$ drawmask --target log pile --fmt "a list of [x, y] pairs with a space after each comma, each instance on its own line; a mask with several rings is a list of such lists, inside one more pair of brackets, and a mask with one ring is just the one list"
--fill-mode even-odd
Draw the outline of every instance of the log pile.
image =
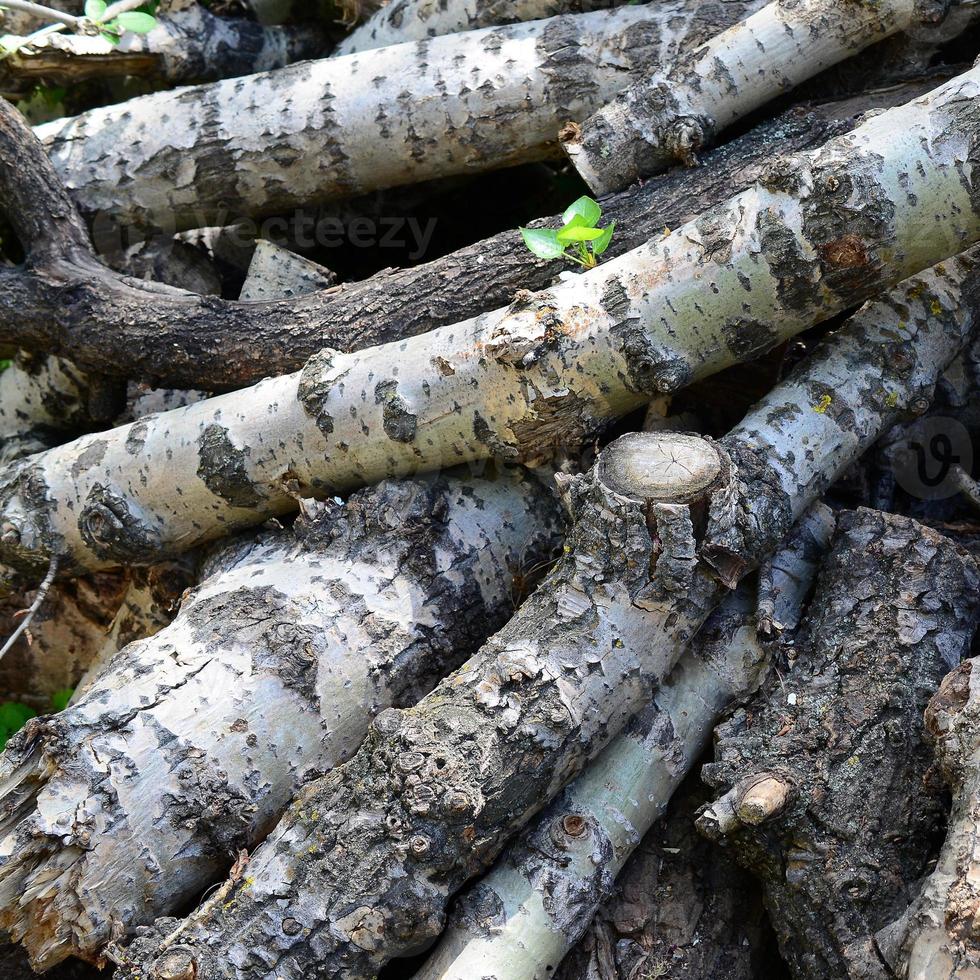
[[980, 8], [971, 0], [518, 0], [345, 2], [0, 0], [0, 977], [138, 980], [696, 980], [965, 980], [980, 975], [978, 821], [980, 817], [980, 463], [973, 452], [980, 422]]

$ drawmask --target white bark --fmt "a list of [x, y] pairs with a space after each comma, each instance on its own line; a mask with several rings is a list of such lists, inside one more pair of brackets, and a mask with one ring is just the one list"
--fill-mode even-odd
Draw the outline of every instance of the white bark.
[[401, 43], [505, 24], [525, 22], [565, 14], [601, 9], [616, 5], [617, 0], [459, 0], [449, 3], [438, 0], [390, 0], [336, 46], [333, 56], [341, 56]]
[[85, 213], [110, 215], [121, 224], [142, 224], [177, 230], [226, 223], [245, 213], [280, 213], [326, 200], [437, 177], [473, 173], [546, 157], [556, 149], [557, 132], [564, 122], [593, 112], [625, 84], [630, 72], [674, 49], [702, 41], [705, 24], [689, 25], [676, 14], [688, 9], [689, 0], [666, 0], [660, 3], [494, 28], [314, 62], [183, 91], [157, 93], [38, 127], [52, 160]]
[[119, 979], [192, 976], [198, 980], [299, 980], [310, 977], [372, 978], [391, 959], [418, 951], [439, 934], [450, 895], [492, 863], [510, 837], [536, 815], [621, 729], [668, 674], [700, 626], [738, 580], [772, 553], [806, 507], [900, 415], [918, 407], [975, 326], [973, 261], [966, 257], [904, 284], [896, 299], [867, 307], [719, 442], [665, 432], [624, 436], [604, 449], [590, 474], [562, 482], [575, 521], [563, 559], [505, 627], [474, 657], [410, 710], [388, 710], [377, 718], [360, 750], [342, 767], [307, 785], [271, 835], [250, 858], [247, 878], [236, 877], [180, 925], [169, 921], [112, 956], [121, 964]]
[[[490, 873], [460, 898], [438, 947], [416, 976], [416, 980], [549, 980], [565, 955], [584, 934], [614, 880], [647, 831], [662, 815], [674, 792], [706, 748], [716, 721], [731, 703], [751, 695], [769, 672], [773, 648], [760, 640], [756, 625], [754, 588], [745, 583], [714, 612], [653, 699], [617, 737], [498, 860]], [[790, 629], [796, 622], [834, 528], [833, 512], [819, 503], [803, 517], [797, 531], [773, 561], [778, 616]]]
[[565, 134], [564, 146], [575, 168], [597, 195], [620, 189], [679, 160], [692, 164], [700, 148], [712, 142], [718, 133], [783, 92], [882, 39], [913, 26], [923, 15], [923, 6], [915, 0], [797, 0], [776, 0], [674, 64], [668, 64], [632, 85], [578, 127]]
[[241, 300], [256, 301], [280, 299], [285, 297], [305, 295], [318, 290], [328, 288], [336, 283], [336, 276], [327, 269], [308, 259], [266, 240], [258, 240], [256, 245], [240, 295]]
[[765, 180], [673, 232], [544, 292], [519, 295], [510, 307], [410, 339], [350, 354], [323, 353], [312, 358], [304, 371], [72, 443], [8, 468], [0, 476], [0, 518], [13, 528], [0, 552], [5, 562], [38, 572], [58, 552], [64, 571], [160, 558], [296, 507], [290, 488], [298, 485], [306, 495], [323, 496], [384, 478], [497, 456], [533, 464], [586, 441], [605, 421], [741, 360], [745, 360], [965, 246], [980, 236], [980, 177], [974, 173], [973, 146], [980, 132], [980, 69], [974, 69], [908, 105], [881, 114], [819, 150], [776, 163]]
[[33, 721], [12, 741], [0, 764], [0, 924], [27, 947], [36, 966], [47, 967], [72, 953], [91, 958], [117, 933], [179, 908], [224, 874], [240, 849], [255, 845], [304, 781], [343, 760], [356, 749], [373, 715], [390, 705], [412, 703], [504, 619], [512, 607], [512, 575], [539, 563], [555, 545], [556, 513], [543, 489], [517, 474], [491, 482], [387, 483], [354, 496], [346, 506], [311, 504], [295, 530], [232, 543], [214, 555], [171, 626], [120, 651], [79, 701], [58, 715]]

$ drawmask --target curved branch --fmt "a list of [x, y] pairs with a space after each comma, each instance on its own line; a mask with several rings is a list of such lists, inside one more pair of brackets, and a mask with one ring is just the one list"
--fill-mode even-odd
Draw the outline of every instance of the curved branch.
[[[0, 344], [69, 356], [80, 366], [167, 386], [219, 390], [255, 382], [265, 376], [295, 370], [322, 347], [351, 350], [421, 333], [509, 303], [518, 290], [547, 288], [558, 272], [555, 263], [538, 260], [527, 251], [516, 231], [502, 233], [412, 269], [382, 272], [365, 281], [273, 303], [238, 303], [165, 288], [114, 274], [89, 256], [45, 264], [36, 255], [29, 269], [0, 268]], [[608, 254], [612, 258], [640, 245], [755, 181], [775, 155], [808, 150], [853, 128], [866, 108], [898, 106], [935, 83], [921, 81], [861, 98], [818, 108], [795, 109], [710, 153], [704, 169], [679, 170], [603, 201], [606, 217], [618, 223]], [[51, 210], [68, 201], [63, 191], [47, 195], [37, 181], [18, 191], [21, 174], [51, 172], [41, 147], [20, 134], [8, 171], [0, 171], [0, 201], [30, 219], [33, 209]], [[0, 136], [0, 156], [7, 141]], [[556, 217], [532, 224], [554, 223]]]

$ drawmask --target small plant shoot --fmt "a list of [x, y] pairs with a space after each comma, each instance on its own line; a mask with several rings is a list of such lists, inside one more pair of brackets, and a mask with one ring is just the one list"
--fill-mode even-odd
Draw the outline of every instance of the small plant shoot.
[[599, 228], [598, 223], [602, 215], [601, 209], [597, 202], [588, 196], [582, 196], [570, 205], [563, 214], [563, 226], [559, 229], [532, 229], [523, 227], [519, 229], [526, 246], [535, 256], [545, 259], [555, 259], [564, 258], [577, 263], [586, 269], [593, 269], [597, 264], [598, 259], [608, 248], [615, 230], [615, 222], [611, 222], [606, 228]]

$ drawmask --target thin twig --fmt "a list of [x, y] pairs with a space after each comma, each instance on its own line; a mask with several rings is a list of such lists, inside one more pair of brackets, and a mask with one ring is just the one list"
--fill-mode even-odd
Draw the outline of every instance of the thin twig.
[[44, 579], [38, 589], [35, 598], [28, 609], [22, 621], [8, 639], [0, 650], [0, 660], [9, 651], [19, 638], [27, 629], [46, 597], [56, 575], [59, 562], [58, 555], [53, 555]]
[[85, 18], [79, 17], [26, 0], [4, 0], [0, 3], [0, 7], [32, 15], [40, 19], [54, 20], [71, 27], [77, 29], [85, 22]]
[[146, 4], [147, 0], [118, 0], [118, 2], [112, 4], [107, 8], [100, 21], [104, 23], [108, 23], [120, 14], [138, 9]]

